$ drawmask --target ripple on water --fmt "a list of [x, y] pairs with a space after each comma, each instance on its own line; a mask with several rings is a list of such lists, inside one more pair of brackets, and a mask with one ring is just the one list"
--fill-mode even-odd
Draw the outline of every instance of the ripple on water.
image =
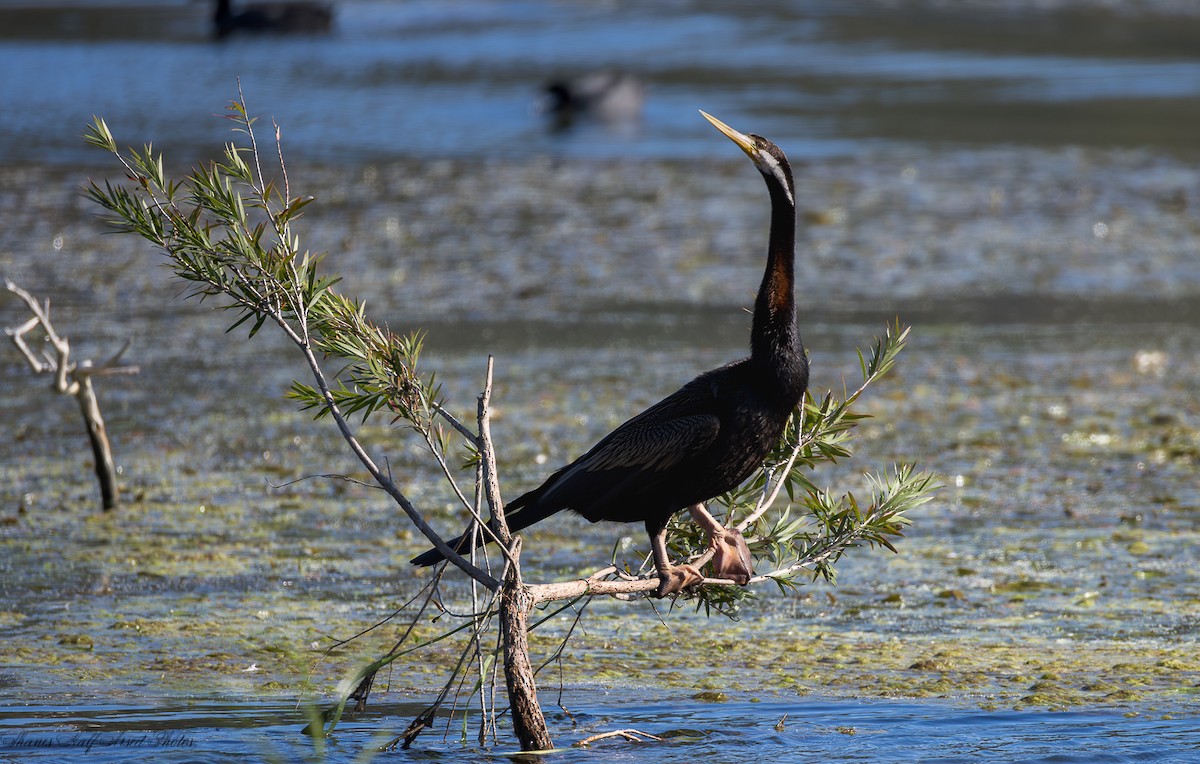
[[[573, 722], [563, 713], [551, 713], [552, 732], [560, 746], [612, 729], [634, 729], [663, 738], [661, 742], [634, 744], [612, 739], [595, 743], [590, 749], [569, 748], [553, 756], [557, 762], [594, 761], [599, 754], [607, 761], [683, 763], [754, 758], [775, 761], [910, 761], [939, 762], [1011, 761], [1057, 763], [1150, 761], [1169, 764], [1193, 761], [1200, 748], [1194, 718], [1175, 719], [1102, 712], [986, 712], [937, 703], [804, 701], [703, 703], [663, 700], [636, 705], [613, 704], [613, 697], [568, 697]], [[137, 757], [166, 763], [243, 757], [296, 759], [314, 755], [314, 742], [298, 733], [306, 721], [303, 708], [289, 702], [250, 704], [198, 700], [187, 703], [172, 701], [157, 705], [88, 704], [0, 708], [0, 756], [19, 756], [22, 761], [49, 761], [86, 752], [90, 762], [117, 762]], [[335, 738], [326, 742], [326, 762], [353, 761], [403, 728], [423, 708], [413, 703], [384, 703], [357, 719], [343, 722]], [[386, 754], [389, 760], [477, 762], [482, 752], [458, 746], [459, 723], [454, 722], [447, 742], [438, 730], [426, 732], [410, 750]], [[501, 741], [492, 751], [510, 751], [511, 741]]]

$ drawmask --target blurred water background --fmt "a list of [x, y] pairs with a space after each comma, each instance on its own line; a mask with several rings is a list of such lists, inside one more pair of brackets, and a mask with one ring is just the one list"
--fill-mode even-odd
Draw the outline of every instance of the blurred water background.
[[[240, 77], [253, 109], [284, 124], [288, 148], [306, 160], [343, 162], [429, 156], [667, 158], [712, 156], [713, 141], [696, 109], [737, 117], [788, 148], [793, 158], [854, 154], [876, 147], [1030, 145], [1194, 149], [1200, 79], [1194, 12], [1188, 3], [1052, 2], [772, 2], [748, 9], [723, 3], [392, 2], [385, 0], [342, 0], [331, 34], [273, 39], [234, 35], [218, 44], [211, 41], [211, 4], [199, 0], [73, 3], [70, 8], [5, 0], [1, 5], [4, 77], [1, 161], [67, 162], [86, 156], [77, 136], [93, 113], [111, 115], [167, 150], [208, 153], [225, 139], [223, 124], [203, 118], [222, 109]], [[643, 78], [649, 91], [641, 124], [550, 134], [536, 112], [537, 91], [549, 80], [605, 69], [622, 69]]]
[[[408, 597], [416, 583], [403, 561], [420, 547], [375, 493], [338, 483], [271, 488], [301, 475], [356, 469], [328, 430], [279, 399], [303, 369], [276, 338], [223, 335], [225, 317], [183, 301], [157, 253], [103, 231], [78, 189], [86, 177], [120, 179], [113, 164], [79, 139], [92, 114], [104, 116], [121, 143], [165, 150], [171, 173], [217, 155], [230, 135], [219, 115], [241, 86], [252, 113], [279, 123], [294, 186], [319, 198], [304, 218], [306, 238], [382, 322], [429, 331], [427, 356], [454, 407], [470, 418], [486, 353], [498, 356], [497, 428], [509, 495], [531, 486], [621, 421], [698, 372], [741, 355], [768, 222], [766, 194], [746, 160], [697, 115], [698, 108], [778, 142], [793, 160], [799, 189], [801, 320], [818, 387], [838, 390], [857, 373], [856, 353], [897, 314], [915, 330], [895, 377], [870, 401], [859, 462], [817, 477], [838, 488], [862, 470], [910, 460], [941, 473], [947, 488], [919, 516], [896, 556], [858, 551], [844, 562], [840, 585], [765, 598], [736, 625], [673, 611], [668, 634], [651, 609], [612, 606], [578, 642], [555, 737], [565, 741], [603, 727], [638, 726], [669, 738], [661, 747], [606, 747], [603, 756], [632, 761], [726, 760], [740, 755], [815, 761], [1191, 761], [1198, 756], [1200, 506], [1194, 467], [1200, 456], [1200, 170], [1200, 8], [1194, 2], [1093, 0], [786, 2], [338, 2], [329, 34], [213, 39], [210, 4], [196, 0], [0, 4], [0, 275], [52, 300], [57, 323], [79, 353], [100, 359], [128, 338], [141, 374], [100, 388], [130, 506], [101, 518], [74, 404], [53, 399], [9, 347], [0, 356], [0, 760], [56, 759], [84, 748], [94, 760], [312, 756], [294, 697], [322, 696], [379, 647], [314, 667], [322, 640], [368, 625]], [[542, 107], [545, 82], [603, 70], [639, 77], [646, 99], [637, 118], [553, 124]], [[593, 569], [627, 530], [569, 520], [530, 537], [526, 559], [546, 579]], [[395, 673], [376, 710], [346, 726], [327, 756], [352, 760], [380, 729], [403, 728], [441, 679], [412, 667]], [[451, 528], [462, 524], [414, 445], [380, 424], [363, 433], [406, 477], [406, 491]], [[407, 758], [474, 761], [476, 755], [429, 733]], [[0, 324], [25, 320], [17, 300], [0, 297]], [[679, 665], [681, 653], [707, 655], [710, 666]]]

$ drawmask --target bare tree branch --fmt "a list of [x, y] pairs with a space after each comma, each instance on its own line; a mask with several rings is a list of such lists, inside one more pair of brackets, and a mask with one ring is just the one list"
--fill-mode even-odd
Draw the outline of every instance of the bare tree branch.
[[[130, 343], [128, 339], [120, 350], [100, 366], [94, 366], [88, 359], [77, 365], [70, 362], [70, 344], [68, 339], [59, 335], [50, 320], [50, 300], [41, 305], [29, 292], [5, 278], [6, 289], [21, 298], [33, 314], [32, 318], [18, 326], [4, 330], [36, 374], [53, 374], [52, 388], [58, 393], [75, 397], [78, 401], [93, 454], [95, 471], [100, 485], [103, 510], [107, 511], [116, 507], [119, 502], [119, 490], [111, 447], [92, 381], [94, 376], [138, 373], [138, 366], [116, 366]], [[53, 355], [43, 352], [43, 359], [39, 359], [26, 342], [25, 336], [39, 326], [56, 353]]]

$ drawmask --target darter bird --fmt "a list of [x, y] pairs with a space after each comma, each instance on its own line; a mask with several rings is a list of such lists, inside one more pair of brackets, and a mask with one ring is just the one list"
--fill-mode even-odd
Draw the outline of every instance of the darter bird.
[[[703, 374], [614, 430], [576, 460], [553, 473], [541, 486], [510, 501], [504, 509], [509, 530], [517, 532], [564, 510], [572, 510], [590, 521], [642, 522], [650, 538], [661, 598], [703, 581], [702, 573], [692, 564], [671, 565], [666, 547], [665, 530], [669, 517], [686, 508], [704, 529], [714, 550], [713, 575], [746, 584], [754, 573], [745, 539], [737, 530], [724, 528], [705, 508], [703, 503], [738, 486], [759, 467], [780, 438], [789, 417], [804, 397], [809, 375], [807, 356], [797, 327], [794, 292], [795, 196], [793, 177], [786, 156], [774, 143], [760, 136], [738, 132], [712, 116], [700, 113], [748, 155], [766, 181], [772, 207], [765, 271], [754, 304], [749, 356]], [[415, 565], [432, 565], [444, 557], [433, 549], [413, 559]], [[448, 543], [458, 551], [465, 551], [472, 542], [461, 536]], [[487, 532], [476, 535], [478, 545], [491, 539]]]

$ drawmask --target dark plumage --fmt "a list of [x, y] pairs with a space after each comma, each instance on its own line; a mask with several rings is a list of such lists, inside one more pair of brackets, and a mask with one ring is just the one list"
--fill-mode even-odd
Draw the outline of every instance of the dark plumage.
[[[670, 516], [686, 507], [706, 529], [716, 549], [715, 575], [745, 583], [752, 574], [748, 552], [739, 532], [722, 528], [705, 510], [702, 503], [737, 486], [758, 468], [780, 437], [789, 416], [801, 400], [808, 382], [808, 364], [795, 321], [794, 279], [795, 203], [791, 171], [783, 152], [764, 137], [742, 134], [704, 113], [717, 128], [744, 150], [764, 176], [770, 193], [772, 212], [766, 269], [755, 303], [749, 357], [700, 375], [674, 393], [617, 428], [578, 459], [555, 472], [541, 486], [511, 501], [504, 509], [510, 530], [518, 531], [565, 509], [572, 509], [590, 521], [643, 522], [652, 541], [661, 597], [703, 579], [691, 565], [670, 566], [665, 548], [664, 529]], [[430, 565], [444, 558], [433, 549], [412, 560], [416, 565]], [[467, 547], [461, 536], [449, 544], [460, 551]]]
[[230, 0], [218, 0], [213, 19], [216, 36], [222, 38], [239, 31], [250, 33], [311, 33], [326, 32], [330, 29], [333, 15], [332, 7], [325, 3], [308, 0], [282, 0], [278, 2], [249, 4], [241, 12], [233, 13]]

